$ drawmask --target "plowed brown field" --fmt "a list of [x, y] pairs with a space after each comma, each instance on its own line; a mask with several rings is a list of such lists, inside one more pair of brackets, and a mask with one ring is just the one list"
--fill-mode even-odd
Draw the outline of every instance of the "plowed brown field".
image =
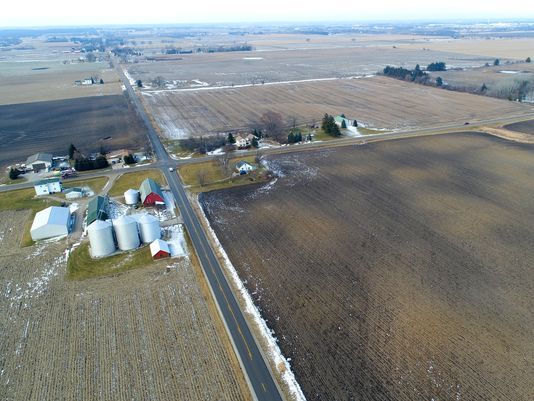
[[391, 141], [325, 151], [271, 157], [269, 163], [282, 174], [276, 183], [261, 187], [242, 187], [208, 193], [201, 199], [206, 213], [230, 258], [280, 342], [283, 353], [289, 358], [308, 400], [534, 400], [534, 297], [534, 226], [534, 147], [483, 135], [462, 133]]
[[291, 84], [256, 86], [231, 89], [217, 89], [186, 92], [159, 92], [143, 96], [156, 120], [169, 137], [182, 138], [239, 129], [258, 127], [262, 114], [268, 111], [278, 111], [289, 125], [292, 117], [300, 124], [319, 121], [325, 113], [336, 114], [343, 113], [374, 128], [399, 129], [414, 127], [421, 128], [453, 124], [461, 125], [465, 122], [482, 121], [532, 112], [532, 107], [523, 104], [414, 84], [383, 77], [372, 78], [295, 83]]

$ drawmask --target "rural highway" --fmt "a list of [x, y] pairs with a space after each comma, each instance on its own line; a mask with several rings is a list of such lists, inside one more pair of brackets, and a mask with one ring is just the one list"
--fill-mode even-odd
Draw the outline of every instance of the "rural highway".
[[253, 336], [222, 270], [221, 266], [186, 195], [183, 185], [177, 173], [169, 171], [169, 167], [175, 167], [176, 162], [169, 157], [150, 121], [141, 103], [119, 65], [117, 69], [130, 97], [147, 128], [149, 137], [158, 160], [158, 166], [162, 169], [175, 198], [182, 216], [183, 221], [194, 247], [225, 325], [227, 329], [254, 397], [257, 401], [282, 401], [283, 399], [277, 386]]

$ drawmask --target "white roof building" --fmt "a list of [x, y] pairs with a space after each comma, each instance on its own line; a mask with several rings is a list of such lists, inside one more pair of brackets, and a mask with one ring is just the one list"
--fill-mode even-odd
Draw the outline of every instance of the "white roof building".
[[37, 195], [47, 195], [53, 193], [61, 192], [62, 189], [60, 179], [58, 178], [53, 178], [51, 179], [47, 179], [39, 181], [34, 184], [34, 188]]
[[152, 258], [157, 259], [167, 257], [169, 257], [171, 254], [168, 243], [167, 242], [160, 239], [155, 239], [150, 245], [150, 249], [152, 257]]
[[40, 170], [44, 170], [52, 166], [53, 158], [52, 154], [42, 153], [37, 153], [30, 156], [26, 161], [26, 166], [31, 168], [36, 171]]
[[70, 212], [69, 208], [52, 206], [37, 213], [36, 214], [30, 231], [33, 241], [68, 235], [69, 229]]

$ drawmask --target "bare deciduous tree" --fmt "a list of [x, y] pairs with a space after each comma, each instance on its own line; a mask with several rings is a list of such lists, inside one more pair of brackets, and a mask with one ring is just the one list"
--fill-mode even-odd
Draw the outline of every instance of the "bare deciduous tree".
[[197, 176], [198, 182], [200, 186], [204, 186], [206, 183], [206, 178], [207, 174], [205, 170], [204, 169], [200, 169], [197, 173]]
[[229, 154], [226, 152], [220, 155], [215, 159], [217, 163], [221, 169], [222, 172], [225, 177], [230, 175], [231, 170], [230, 165], [230, 158]]
[[260, 165], [263, 159], [263, 152], [261, 150], [257, 150], [255, 154], [255, 163], [259, 165]]
[[263, 114], [261, 118], [261, 122], [263, 126], [265, 134], [270, 137], [280, 142], [284, 140], [283, 126], [282, 118], [280, 114], [272, 111], [268, 111]]

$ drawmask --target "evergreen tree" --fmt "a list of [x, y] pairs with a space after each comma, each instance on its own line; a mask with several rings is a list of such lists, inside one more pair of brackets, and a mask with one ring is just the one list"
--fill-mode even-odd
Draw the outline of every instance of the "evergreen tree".
[[496, 66], [499, 66], [500, 65], [500, 61], [498, 58], [494, 60], [494, 64], [492, 65]]
[[341, 124], [341, 128], [346, 129], [347, 127], [345, 120], [346, 119], [343, 119]]
[[74, 154], [77, 150], [75, 146], [72, 144], [70, 144], [69, 147], [68, 152], [70, 161], [71, 160], [72, 160], [74, 156]]
[[487, 91], [487, 87], [485, 83], [484, 82], [480, 89], [480, 92], [483, 93]]
[[124, 157], [124, 163], [128, 165], [134, 164], [137, 162], [132, 154], [129, 154]]
[[22, 173], [17, 169], [11, 168], [9, 172], [9, 178], [12, 180], [16, 180], [19, 176]]
[[138, 88], [142, 88], [143, 86], [142, 82], [139, 78], [136, 82], [136, 84]]
[[441, 87], [443, 85], [443, 81], [441, 77], [437, 77], [436, 80], [436, 86]]
[[353, 121], [352, 126], [354, 127], [358, 127], [358, 124], [356, 119], [354, 120]]
[[227, 137], [227, 141], [225, 141], [229, 144], [235, 144], [235, 139], [232, 133], [230, 132]]
[[256, 136], [254, 136], [252, 140], [251, 145], [254, 148], [258, 148], [259, 146], [258, 140]]
[[292, 144], [295, 143], [295, 137], [293, 133], [294, 132], [290, 132], [288, 136], [288, 143]]
[[101, 78], [99, 82], [100, 84], [104, 84], [104, 80]]
[[297, 142], [302, 142], [302, 134], [299, 132], [298, 132], [295, 137], [296, 142], [299, 143]]
[[527, 57], [526, 61], [525, 59], [526, 63], [531, 63], [531, 58], [529, 57]]

